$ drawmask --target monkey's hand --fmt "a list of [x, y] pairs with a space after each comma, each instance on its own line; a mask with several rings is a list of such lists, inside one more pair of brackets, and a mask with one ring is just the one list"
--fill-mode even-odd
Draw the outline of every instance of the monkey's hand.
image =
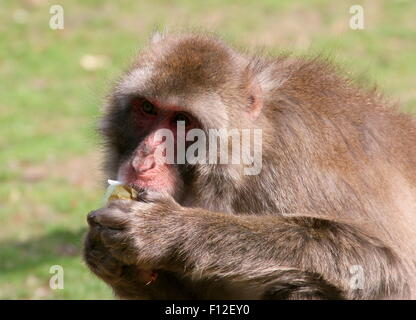
[[173, 242], [177, 241], [175, 232], [168, 232], [170, 228], [174, 227], [175, 214], [180, 214], [181, 207], [172, 199], [166, 198], [155, 202], [124, 200], [118, 200], [112, 201], [105, 207], [91, 212], [88, 216], [88, 221], [91, 228], [90, 234], [90, 238], [99, 239], [102, 246], [106, 247], [113, 258], [126, 265], [134, 265], [149, 269], [160, 268], [163, 263], [167, 263], [167, 257], [171, 255], [170, 251], [174, 246]]
[[[178, 288], [179, 284], [173, 279], [174, 275], [159, 269], [167, 253], [166, 247], [167, 243], [160, 233], [160, 227], [169, 225], [163, 219], [169, 213], [173, 215], [176, 208], [181, 208], [174, 201], [169, 199], [150, 203], [127, 200], [118, 200], [112, 201], [105, 207], [91, 212], [88, 216], [88, 221], [90, 228], [85, 241], [84, 258], [91, 270], [98, 276], [111, 285], [119, 297], [131, 299], [152, 299], [187, 298], [182, 288]], [[148, 195], [145, 201], [151, 201]], [[175, 287], [171, 284], [175, 282]]]

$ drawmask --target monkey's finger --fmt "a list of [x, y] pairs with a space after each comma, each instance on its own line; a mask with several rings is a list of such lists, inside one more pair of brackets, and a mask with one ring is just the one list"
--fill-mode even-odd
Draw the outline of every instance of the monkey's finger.
[[96, 211], [98, 210], [95, 210], [88, 213], [87, 217], [87, 221], [90, 227], [95, 227], [97, 225], [96, 218]]
[[90, 267], [95, 272], [99, 275], [108, 279], [112, 276], [113, 278], [121, 275], [124, 264], [119, 260], [112, 256], [110, 251], [103, 243], [100, 238], [92, 239], [89, 234], [86, 239], [85, 246], [84, 256], [86, 261]]
[[135, 264], [137, 260], [137, 249], [130, 245], [132, 240], [130, 235], [123, 231], [113, 229], [103, 228], [101, 235], [101, 239], [103, 243], [109, 250], [112, 256], [126, 264]]
[[128, 238], [129, 238], [126, 232], [116, 229], [103, 228], [100, 234], [102, 242], [103, 242], [105, 246], [113, 248], [121, 248], [127, 246]]
[[137, 265], [138, 261], [136, 252], [129, 247], [125, 247], [119, 248], [121, 247], [117, 248], [113, 248], [115, 249], [110, 248], [110, 252], [112, 256], [126, 265]]
[[130, 220], [130, 217], [124, 212], [120, 211], [116, 209], [111, 209], [106, 208], [99, 210], [95, 211], [92, 218], [93, 222], [102, 226], [103, 226], [115, 229], [121, 229], [127, 226]]
[[100, 225], [93, 223], [89, 225], [90, 226], [86, 239], [85, 243], [88, 244], [92, 245], [97, 243], [101, 243], [100, 232], [102, 227]]
[[97, 264], [96, 269], [97, 273], [104, 277], [109, 278], [107, 279], [112, 279], [120, 277], [122, 275], [123, 267], [124, 266], [121, 262], [110, 255], [105, 255], [107, 256], [102, 257], [99, 264]]

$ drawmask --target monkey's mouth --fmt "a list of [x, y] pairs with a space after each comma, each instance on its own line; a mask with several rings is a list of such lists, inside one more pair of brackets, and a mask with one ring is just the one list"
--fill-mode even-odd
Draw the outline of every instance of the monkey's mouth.
[[120, 171], [119, 176], [119, 180], [135, 189], [140, 192], [142, 190], [148, 190], [160, 192], [166, 192], [173, 195], [175, 188], [175, 181], [177, 180], [176, 173], [175, 169], [173, 165], [152, 163], [141, 170], [136, 169], [131, 165], [124, 169]]

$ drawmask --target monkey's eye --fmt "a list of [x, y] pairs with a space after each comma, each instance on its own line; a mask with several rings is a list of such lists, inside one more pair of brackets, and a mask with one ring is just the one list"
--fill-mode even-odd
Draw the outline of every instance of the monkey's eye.
[[185, 127], [189, 127], [191, 123], [191, 122], [190, 118], [186, 115], [182, 113], [179, 113], [175, 115], [173, 119], [173, 123], [176, 125], [178, 121], [183, 121], [185, 123]]
[[157, 113], [156, 107], [150, 102], [146, 100], [144, 100], [142, 104], [142, 109], [144, 113], [152, 115], [156, 115]]

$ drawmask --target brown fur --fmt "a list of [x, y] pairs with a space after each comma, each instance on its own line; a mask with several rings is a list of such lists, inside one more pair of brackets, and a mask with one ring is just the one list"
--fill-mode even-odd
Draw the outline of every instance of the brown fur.
[[[319, 59], [283, 57], [272, 58], [248, 57], [238, 53], [215, 38], [202, 35], [168, 35], [143, 50], [129, 72], [124, 75], [114, 89], [101, 128], [108, 146], [107, 171], [110, 178], [115, 178], [120, 165], [139, 143], [123, 105], [126, 96], [133, 95], [179, 101], [185, 110], [198, 118], [204, 128], [263, 128], [263, 169], [258, 176], [243, 176], [240, 166], [200, 165], [183, 171], [185, 184], [184, 197], [174, 199], [162, 197], [151, 200], [118, 202], [90, 214], [89, 218], [91, 229], [86, 241], [85, 258], [91, 269], [111, 285], [119, 296], [125, 298], [186, 298], [359, 299], [415, 298], [416, 212], [416, 127], [410, 116], [398, 112], [377, 93], [359, 88], [337, 73], [330, 64]], [[158, 270], [160, 276], [155, 283], [146, 286], [137, 279], [137, 268], [151, 268]], [[362, 266], [365, 280], [363, 289], [351, 289], [349, 268], [354, 265]], [[261, 109], [257, 117], [246, 116], [261, 104]], [[119, 230], [110, 232], [105, 227], [115, 227]], [[145, 70], [132, 76], [136, 69]]]

